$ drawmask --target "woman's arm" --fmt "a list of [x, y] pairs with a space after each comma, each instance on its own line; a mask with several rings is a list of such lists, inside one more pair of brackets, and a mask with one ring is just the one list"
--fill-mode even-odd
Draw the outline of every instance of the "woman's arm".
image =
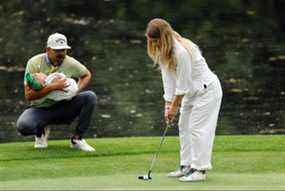
[[175, 74], [174, 70], [173, 72], [168, 70], [165, 66], [166, 65], [160, 64], [160, 66], [162, 78], [164, 93], [163, 97], [166, 102], [172, 102], [172, 100], [174, 96], [176, 85]]
[[177, 51], [175, 55], [177, 64], [176, 69], [176, 74], [175, 95], [172, 101], [168, 111], [168, 115], [165, 116], [167, 121], [172, 121], [175, 117], [180, 106], [183, 98], [185, 94], [191, 93], [192, 89], [193, 90], [192, 86], [191, 69], [191, 57], [185, 48], [180, 47], [179, 45], [176, 50]]

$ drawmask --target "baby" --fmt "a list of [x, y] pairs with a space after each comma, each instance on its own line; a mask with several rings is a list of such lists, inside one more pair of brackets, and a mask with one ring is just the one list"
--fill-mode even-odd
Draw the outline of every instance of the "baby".
[[47, 76], [46, 74], [42, 73], [37, 73], [31, 74], [27, 73], [26, 76], [27, 82], [29, 86], [30, 87], [35, 90], [39, 90], [45, 86], [51, 83], [56, 79], [61, 78], [65, 78], [68, 85], [67, 87], [66, 87], [62, 90], [57, 90], [50, 92], [47, 96], [48, 99], [55, 100], [55, 101], [68, 100], [72, 99], [76, 94], [78, 90], [78, 86], [75, 80], [71, 78], [66, 78], [66, 76], [62, 73], [53, 73]]

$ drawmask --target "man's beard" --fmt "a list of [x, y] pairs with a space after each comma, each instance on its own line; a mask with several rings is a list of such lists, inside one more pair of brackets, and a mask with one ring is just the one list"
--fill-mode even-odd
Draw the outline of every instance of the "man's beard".
[[64, 60], [65, 56], [60, 55], [56, 57], [56, 63], [55, 63], [57, 66], [62, 64], [63, 60]]

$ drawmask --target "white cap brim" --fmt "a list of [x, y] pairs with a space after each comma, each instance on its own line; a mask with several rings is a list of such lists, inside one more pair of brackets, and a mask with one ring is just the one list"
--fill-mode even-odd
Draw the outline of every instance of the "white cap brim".
[[53, 46], [49, 47], [54, 50], [67, 49], [71, 49], [71, 47], [69, 46], [60, 46], [52, 47]]

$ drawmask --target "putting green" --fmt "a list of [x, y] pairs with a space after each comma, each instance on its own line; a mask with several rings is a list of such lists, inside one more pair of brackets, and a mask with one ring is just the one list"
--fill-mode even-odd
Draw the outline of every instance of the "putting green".
[[285, 190], [285, 186], [281, 184], [285, 179], [285, 174], [266, 174], [224, 173], [213, 173], [209, 173], [207, 181], [191, 183], [180, 182], [174, 178], [168, 178], [163, 174], [154, 174], [152, 180], [149, 181], [137, 180], [137, 174], [127, 174], [102, 176], [80, 177], [63, 177], [51, 179], [35, 179], [11, 181], [1, 182], [0, 189], [7, 190], [73, 190], [148, 190]]
[[177, 137], [168, 137], [162, 149], [157, 162], [154, 168], [153, 179], [149, 181], [137, 180], [138, 175], [144, 175], [147, 171], [149, 167], [151, 158], [156, 150], [160, 139], [159, 137], [142, 137], [120, 138], [88, 140], [89, 143], [96, 146], [97, 151], [93, 153], [88, 153], [70, 149], [68, 140], [49, 141], [49, 146], [47, 149], [37, 150], [33, 148], [33, 142], [24, 142], [0, 144], [0, 190], [285, 190], [285, 136], [217, 136], [216, 138], [213, 156], [214, 169], [208, 173], [208, 179], [203, 182], [190, 183], [180, 182], [176, 179], [165, 177], [166, 173], [176, 168], [179, 163], [179, 145]]

